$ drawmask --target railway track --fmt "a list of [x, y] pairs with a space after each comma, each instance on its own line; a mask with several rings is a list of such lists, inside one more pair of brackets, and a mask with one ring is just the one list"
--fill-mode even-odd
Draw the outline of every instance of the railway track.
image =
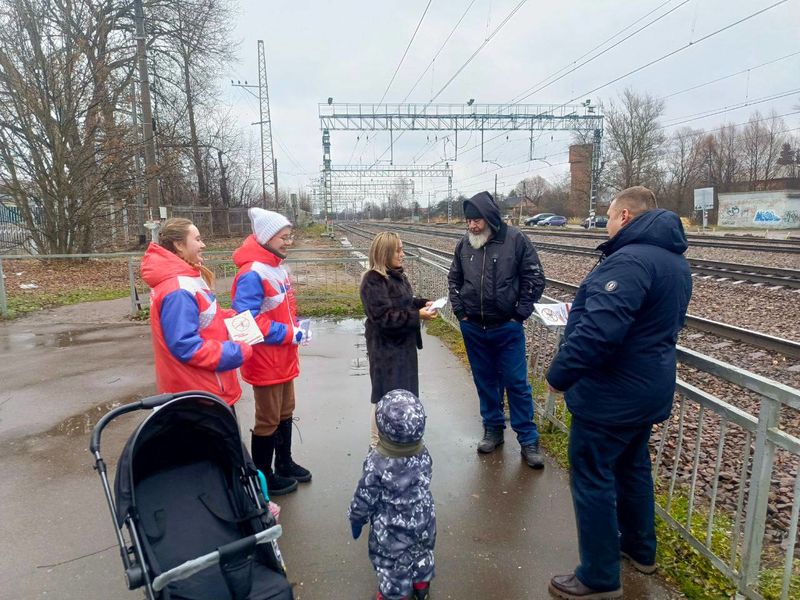
[[[686, 314], [686, 326], [692, 329], [724, 338], [741, 342], [765, 350], [777, 353], [800, 360], [800, 342], [786, 339], [689, 314]], [[452, 259], [452, 252], [404, 240], [404, 246], [420, 251], [423, 256], [436, 262], [447, 269]], [[578, 285], [550, 278], [546, 278], [547, 285], [574, 295], [577, 291]], [[368, 238], [374, 237], [374, 232], [351, 225], [340, 226], [344, 230]], [[577, 253], [587, 254], [586, 250]], [[430, 232], [424, 231], [428, 236]]]
[[[779, 286], [795, 289], [800, 289], [800, 270], [771, 267], [739, 263], [732, 263], [692, 258], [687, 258], [693, 273], [697, 275], [717, 278], [725, 280], [744, 281], [772, 286]], [[538, 251], [549, 251], [558, 253], [599, 257], [600, 253], [591, 248], [577, 247], [573, 245], [536, 241], [536, 247]], [[447, 229], [401, 226], [401, 229], [412, 233], [457, 239], [463, 236], [463, 232]], [[540, 233], [542, 229], [523, 228], [526, 233]], [[599, 240], [604, 240], [608, 238], [587, 234]], [[588, 236], [579, 232], [575, 234], [567, 234], [583, 237]], [[731, 248], [733, 246], [715, 246]], [[800, 242], [797, 247], [800, 252]], [[747, 245], [747, 249], [754, 249]]]

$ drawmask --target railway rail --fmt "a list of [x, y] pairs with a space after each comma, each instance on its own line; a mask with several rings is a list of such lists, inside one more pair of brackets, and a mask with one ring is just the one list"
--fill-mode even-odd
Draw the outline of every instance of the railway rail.
[[[687, 258], [693, 273], [697, 275], [707, 276], [730, 280], [743, 281], [773, 286], [781, 286], [794, 289], [800, 289], [800, 270], [730, 262], [726, 262], [692, 258]], [[569, 254], [600, 257], [600, 253], [591, 248], [583, 247], [577, 247], [573, 245], [536, 241], [537, 250]], [[453, 230], [407, 226], [400, 226], [405, 231], [427, 235], [451, 238], [460, 238], [464, 233]], [[541, 233], [541, 229], [523, 228], [526, 233]], [[580, 233], [567, 235], [584, 237], [588, 236]], [[604, 237], [591, 236], [599, 240], [608, 239]], [[744, 249], [750, 250], [755, 249], [747, 244]], [[724, 248], [733, 248], [733, 246], [714, 246]], [[786, 251], [781, 249], [772, 249], [772, 251]], [[800, 242], [798, 242], [798, 251], [800, 251]], [[696, 245], [694, 240], [690, 243]]]
[[[692, 329], [748, 344], [754, 347], [778, 353], [791, 358], [800, 359], [800, 342], [786, 339], [689, 314], [686, 314], [686, 325]], [[446, 267], [452, 258], [452, 252], [404, 240], [404, 246], [424, 252], [427, 257], [437, 261]], [[546, 277], [547, 286], [573, 294], [578, 291], [577, 285]], [[343, 230], [367, 237], [375, 236], [373, 232], [353, 225], [339, 225]], [[589, 252], [585, 250], [576, 254], [597, 254], [593, 251]], [[427, 230], [422, 232], [431, 235]], [[558, 251], [564, 251], [560, 246]], [[715, 261], [700, 261], [711, 263]], [[407, 229], [410, 233], [415, 230]], [[537, 243], [537, 248], [542, 246]]]

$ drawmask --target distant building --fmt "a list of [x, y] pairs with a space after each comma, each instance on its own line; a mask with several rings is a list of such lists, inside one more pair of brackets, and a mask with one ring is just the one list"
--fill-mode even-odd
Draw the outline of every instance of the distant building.
[[783, 190], [719, 193], [718, 220], [718, 225], [729, 227], [774, 229], [783, 229], [800, 228], [800, 190], [783, 189]]

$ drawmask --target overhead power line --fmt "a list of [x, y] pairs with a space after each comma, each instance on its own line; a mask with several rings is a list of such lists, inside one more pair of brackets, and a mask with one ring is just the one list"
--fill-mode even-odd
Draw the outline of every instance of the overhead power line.
[[[510, 104], [519, 103], [534, 94], [546, 88], [618, 46], [677, 10], [692, 0], [685, 0], [678, 5], [647, 23], [607, 48], [570, 69], [568, 66], [563, 68], [539, 82], [516, 97]], [[572, 63], [573, 64], [589, 54], [596, 49], [601, 47], [640, 21], [644, 19], [671, 1], [669, 0], [652, 11], [621, 30]], [[566, 69], [569, 70], [552, 80], [548, 81]]]
[[429, 104], [435, 101], [439, 96], [480, 52], [492, 39], [511, 19], [527, 0], [521, 0], [495, 29], [473, 53], [467, 60], [430, 100]]
[[781, 61], [795, 56], [800, 55], [800, 50], [769, 61], [720, 77], [684, 89], [661, 97], [662, 101], [663, 100], [691, 91], [740, 75]]
[[403, 99], [401, 103], [405, 103], [408, 98], [434, 63], [436, 59], [450, 40], [455, 31], [456, 31], [476, 0], [471, 0], [471, 1], [455, 25], [451, 30], [447, 37], [430, 62], [420, 75], [412, 87]]
[[433, 0], [429, 0], [409, 42], [393, 74], [391, 79], [378, 104], [382, 104], [407, 54], [418, 32], [428, 10]]
[[749, 15], [729, 24], [706, 35], [693, 42], [690, 42], [636, 68], [605, 83], [579, 95], [563, 103], [561, 106], [565, 106], [578, 99], [586, 97], [595, 92], [632, 75], [679, 53], [686, 49], [697, 45], [723, 32], [777, 7], [789, 1], [790, 0], [780, 0], [772, 4]]

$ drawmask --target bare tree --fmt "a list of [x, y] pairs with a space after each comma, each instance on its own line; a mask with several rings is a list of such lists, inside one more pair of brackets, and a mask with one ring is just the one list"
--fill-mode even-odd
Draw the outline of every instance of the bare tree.
[[659, 166], [659, 158], [667, 138], [658, 122], [664, 111], [664, 102], [647, 94], [639, 94], [628, 88], [620, 97], [618, 103], [611, 101], [605, 110], [606, 144], [605, 177], [608, 185], [614, 189], [622, 189], [635, 185], [645, 185], [654, 187], [654, 182], [660, 178]]
[[741, 135], [743, 164], [747, 177], [748, 185], [751, 190], [755, 190], [759, 188], [766, 189], [767, 181], [775, 176], [779, 166], [777, 161], [780, 157], [781, 148], [785, 139], [782, 131], [784, 127], [783, 120], [777, 116], [773, 108], [772, 114], [764, 120], [758, 110], [751, 116]]
[[741, 147], [739, 135], [734, 124], [728, 124], [707, 135], [702, 143], [703, 151], [708, 170], [708, 181], [719, 192], [726, 192], [732, 190], [735, 182], [740, 178], [742, 170]]
[[200, 204], [209, 204], [209, 187], [205, 165], [207, 152], [202, 147], [209, 140], [202, 140], [199, 131], [202, 127], [198, 115], [209, 112], [214, 103], [217, 87], [212, 83], [224, 66], [235, 61], [235, 45], [231, 39], [234, 23], [231, 3], [224, 0], [154, 0], [150, 5], [153, 40], [152, 50], [160, 83], [156, 89], [165, 111], [169, 110], [177, 126], [172, 133], [184, 139], [171, 142], [185, 147], [192, 162], [197, 183], [197, 196]]
[[108, 0], [77, 0], [65, 3], [42, 0], [17, 0], [3, 4], [0, 10], [0, 181], [14, 201], [38, 250], [45, 253], [66, 253], [91, 250], [95, 236], [101, 231], [96, 220], [99, 215], [113, 213], [116, 199], [129, 197], [133, 191], [132, 166], [132, 145], [125, 123], [118, 120], [118, 105], [125, 95], [131, 72], [130, 52], [119, 33], [119, 21], [125, 18], [124, 8]]
[[662, 207], [670, 209], [683, 216], [690, 216], [693, 211], [693, 190], [707, 180], [707, 166], [703, 146], [703, 132], [687, 127], [678, 130], [673, 133], [664, 166], [665, 178], [665, 188], [659, 196], [659, 202]]

